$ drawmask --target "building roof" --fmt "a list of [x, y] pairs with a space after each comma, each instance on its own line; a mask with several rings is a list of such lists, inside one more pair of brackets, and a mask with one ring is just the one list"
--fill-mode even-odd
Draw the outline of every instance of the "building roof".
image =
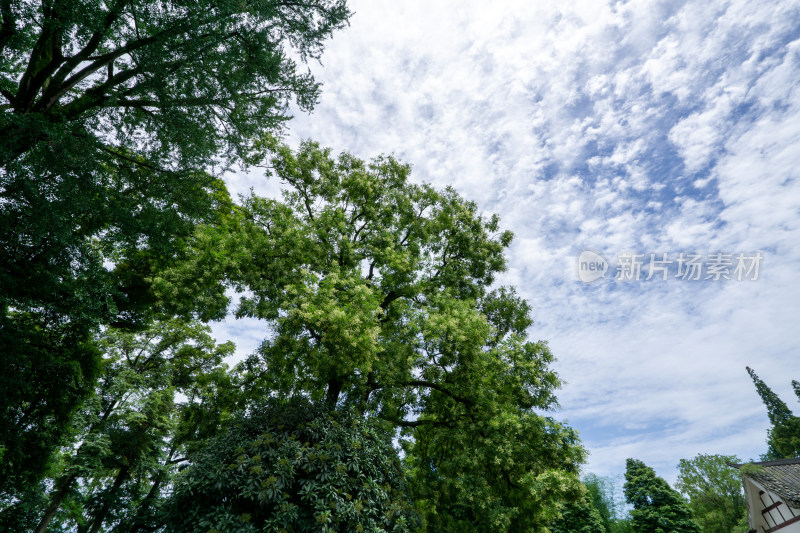
[[[745, 474], [761, 485], [767, 490], [776, 494], [787, 504], [800, 510], [800, 457], [773, 461], [746, 463], [760, 467], [754, 471], [749, 471]], [[730, 464], [734, 467], [739, 468], [746, 465], [740, 464]]]

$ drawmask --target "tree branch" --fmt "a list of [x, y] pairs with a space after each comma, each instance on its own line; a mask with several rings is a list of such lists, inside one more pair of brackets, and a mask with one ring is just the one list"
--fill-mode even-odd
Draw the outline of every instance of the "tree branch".
[[[0, 88], [0, 94], [6, 98], [12, 107], [15, 107], [16, 103], [16, 99], [14, 95], [10, 92], [4, 89]], [[2, 46], [0, 46], [0, 53], [2, 53]]]
[[54, 22], [53, 18], [49, 17], [45, 21], [38, 39], [31, 53], [28, 65], [20, 81], [16, 96], [17, 110], [29, 113], [39, 91], [44, 88], [45, 83], [64, 61], [61, 48], [61, 29], [58, 22]]
[[117, 151], [101, 145], [100, 149], [118, 158], [137, 165], [158, 172], [170, 172], [166, 169], [164, 169], [151, 164], [131, 157]]
[[67, 59], [65, 62], [53, 76], [52, 84], [54, 90], [50, 91], [42, 98], [46, 100], [51, 98], [54, 93], [64, 81], [75, 66], [86, 60], [99, 46], [103, 38], [111, 27], [121, 14], [125, 4], [125, 0], [119, 0], [105, 16], [102, 28], [97, 30], [90, 38], [86, 45], [75, 55]]
[[435, 390], [450, 397], [455, 400], [466, 405], [472, 405], [473, 401], [469, 398], [457, 395], [439, 384], [433, 382], [422, 380], [412, 380], [410, 381], [402, 382], [401, 385], [423, 387]]
[[391, 289], [386, 295], [380, 305], [381, 309], [385, 311], [392, 302], [400, 298], [403, 295]]
[[16, 32], [16, 25], [11, 8], [11, 4], [10, 0], [0, 0], [0, 15], [2, 15], [2, 25], [0, 25], [0, 56], [2, 54], [6, 44]]

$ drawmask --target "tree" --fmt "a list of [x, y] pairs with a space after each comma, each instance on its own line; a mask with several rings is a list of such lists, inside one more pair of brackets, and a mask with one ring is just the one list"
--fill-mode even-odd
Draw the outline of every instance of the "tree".
[[600, 513], [589, 497], [587, 497], [580, 501], [566, 504], [560, 513], [563, 515], [550, 526], [551, 533], [607, 533], [608, 530]]
[[613, 519], [609, 528], [609, 533], [633, 533], [633, 528], [632, 521], [630, 517], [626, 515], [626, 516], [619, 518]]
[[225, 433], [211, 441], [205, 449], [194, 456], [192, 465], [181, 474], [166, 510], [169, 531], [179, 532], [340, 531], [404, 532], [412, 530], [417, 523], [403, 478], [399, 460], [391, 445], [390, 435], [376, 428], [367, 420], [347, 413], [331, 411], [327, 406], [314, 406], [306, 399], [294, 398], [286, 403], [274, 400], [262, 404], [249, 415], [238, 418]]
[[[209, 228], [203, 242], [216, 242], [217, 266], [243, 294], [236, 314], [263, 319], [269, 336], [240, 370], [243, 384], [253, 397], [302, 395], [336, 408], [375, 414], [387, 427], [402, 430], [411, 489], [429, 531], [466, 527], [476, 530], [523, 531], [545, 526], [555, 518], [560, 502], [581, 496], [577, 470], [585, 455], [573, 430], [540, 413], [556, 407], [557, 376], [548, 368], [553, 358], [545, 342], [529, 342], [530, 307], [509, 288], [488, 289], [505, 265], [503, 253], [512, 235], [499, 229], [498, 217], [481, 217], [475, 204], [463, 200], [451, 188], [442, 191], [409, 182], [409, 168], [388, 156], [366, 163], [346, 153], [336, 158], [314, 143], [304, 142], [296, 152], [266, 137], [263, 144], [270, 171], [287, 186], [282, 200], [246, 197], [239, 218], [232, 221], [227, 242], [219, 228]], [[204, 266], [215, 263], [198, 248], [196, 257]]]
[[688, 498], [692, 512], [703, 533], [729, 533], [737, 531], [747, 532], [748, 527], [741, 528], [743, 520], [746, 520], [746, 507], [741, 478], [738, 471], [728, 465], [732, 463], [738, 464], [742, 462], [737, 456], [711, 455], [700, 454], [691, 460], [681, 459], [678, 466], [679, 472], [676, 486], [679, 491]]
[[[178, 261], [196, 223], [211, 223], [229, 200], [221, 181], [203, 171], [213, 162], [226, 164], [242, 160], [257, 131], [279, 131], [293, 99], [301, 109], [311, 109], [318, 95], [318, 84], [293, 61], [319, 57], [324, 40], [346, 23], [349, 13], [342, 0], [174, 2], [140, 0], [15, 2], [0, 0], [0, 329], [0, 374], [9, 386], [0, 403], [0, 446], [7, 456], [0, 470], [0, 494], [26, 489], [44, 473], [50, 452], [57, 447], [79, 402], [93, 388], [98, 357], [89, 337], [99, 324], [143, 328], [168, 302], [155, 302], [151, 283], [162, 267]], [[187, 310], [206, 319], [224, 314], [224, 306], [205, 307], [201, 302]]]
[[[769, 431], [767, 440], [768, 448], [767, 453], [762, 456], [763, 460], [771, 460], [796, 457], [800, 456], [800, 417], [794, 415], [787, 405], [763, 382], [751, 368], [746, 368], [754, 383], [757, 391], [766, 407], [772, 427]], [[793, 389], [800, 400], [800, 383], [792, 381]]]
[[[609, 533], [632, 533], [630, 519], [625, 508], [624, 496], [617, 488], [616, 479], [609, 477], [601, 477], [591, 473], [585, 476], [582, 481], [587, 491], [586, 500], [597, 512], [604, 530]], [[572, 525], [561, 529], [577, 528], [577, 523], [590, 528], [597, 528], [592, 517], [594, 513], [585, 509], [573, 509], [569, 519]]]
[[621, 490], [618, 490], [618, 483], [616, 479], [609, 477], [601, 477], [590, 473], [583, 478], [583, 482], [588, 492], [588, 497], [599, 513], [604, 526], [609, 533], [630, 533], [630, 519], [627, 515], [624, 497]]
[[2, 454], [0, 465], [0, 501], [10, 499], [19, 492], [37, 493], [37, 482], [46, 469], [52, 452], [62, 440], [70, 425], [74, 409], [90, 391], [94, 380], [98, 373], [98, 350], [87, 336], [86, 328], [69, 324], [59, 324], [33, 313], [16, 312], [8, 316], [0, 317], [0, 388], [0, 447]]
[[701, 533], [697, 523], [693, 521], [691, 511], [680, 495], [670, 487], [664, 479], [656, 476], [654, 470], [638, 460], [627, 458], [624, 490], [628, 503], [632, 504], [634, 508], [631, 513], [633, 533]]
[[[151, 530], [163, 498], [163, 493], [196, 438], [198, 402], [211, 381], [225, 381], [226, 375], [222, 359], [232, 353], [232, 343], [217, 345], [210, 336], [208, 327], [196, 322], [170, 320], [156, 323], [140, 334], [108, 329], [97, 343], [103, 352], [102, 370], [94, 393], [71, 420], [70, 442], [61, 448], [54, 461], [48, 478], [34, 491], [17, 497], [17, 502], [4, 502], [0, 518], [1, 529], [40, 532], [58, 530], [85, 532], [105, 531], [111, 525], [125, 531]], [[181, 402], [176, 397], [177, 393], [186, 397]]]
[[0, 285], [0, 372], [4, 393], [0, 398], [0, 442], [8, 454], [0, 469], [0, 495], [23, 489], [43, 474], [52, 451], [59, 446], [77, 406], [93, 388], [98, 372], [100, 352], [91, 337], [99, 324], [138, 329], [156, 316], [169, 314], [177, 303], [189, 315], [193, 309], [206, 318], [223, 314], [226, 306], [198, 300], [157, 301], [147, 281], [166, 265], [181, 261], [185, 253], [185, 243], [199, 221], [213, 222], [230, 202], [220, 180], [204, 174], [192, 179], [168, 180], [156, 173], [136, 171], [108, 163], [98, 183], [81, 183], [76, 174], [45, 173], [5, 184], [4, 202], [0, 203], [0, 252], [3, 256]]

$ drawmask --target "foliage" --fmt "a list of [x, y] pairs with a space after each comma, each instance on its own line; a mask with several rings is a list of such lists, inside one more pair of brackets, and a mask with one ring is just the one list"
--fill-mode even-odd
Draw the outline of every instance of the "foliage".
[[212, 440], [204, 450], [193, 457], [193, 464], [180, 475], [167, 510], [169, 530], [178, 532], [333, 531], [411, 531], [416, 522], [405, 488], [399, 461], [392, 447], [389, 435], [377, 429], [367, 419], [313, 405], [305, 399], [295, 398], [285, 403], [273, 400], [260, 405], [248, 416], [238, 418], [224, 434]]
[[609, 533], [633, 533], [633, 526], [632, 519], [628, 516], [621, 518], [613, 519], [608, 529]]
[[[155, 531], [168, 519], [171, 529], [251, 530], [256, 523], [291, 530], [406, 530], [417, 526], [406, 497], [413, 499], [424, 530], [539, 531], [554, 521], [561, 506], [582, 498], [578, 471], [585, 454], [574, 431], [549, 416], [560, 380], [549, 368], [554, 358], [545, 343], [527, 340], [531, 309], [511, 288], [493, 287], [512, 235], [449, 188], [443, 191], [409, 181], [409, 167], [388, 156], [368, 162], [306, 142], [295, 152], [275, 141], [292, 101], [309, 110], [317, 99], [318, 85], [297, 63], [319, 57], [323, 43], [350, 15], [343, 0], [175, 2], [147, 0], [0, 2], [0, 280], [0, 349], [0, 377], [7, 393], [0, 403], [0, 523], [9, 530], [64, 531]], [[220, 362], [231, 346], [217, 346], [199, 323], [225, 315], [227, 302], [222, 277], [243, 294], [236, 315], [263, 319], [266, 338], [256, 354], [230, 374]], [[200, 169], [219, 164], [266, 165], [287, 187], [282, 201], [250, 196], [234, 207], [221, 180]], [[165, 507], [178, 467], [193, 458]], [[231, 412], [250, 409], [216, 438]], [[400, 439], [405, 455], [399, 464], [390, 437]]]
[[739, 472], [728, 465], [742, 463], [737, 456], [711, 455], [701, 454], [690, 460], [681, 459], [678, 466], [679, 472], [676, 488], [687, 497], [693, 514], [703, 533], [728, 533], [739, 531], [738, 526], [746, 516], [746, 506], [741, 478]]
[[346, 23], [349, 13], [342, 0], [310, 0], [303, 2], [236, 0], [168, 3], [151, 0], [112, 1], [101, 4], [79, 0], [10, 3], [4, 0], [0, 36], [0, 92], [5, 100], [0, 127], [2, 165], [41, 144], [70, 133], [83, 140], [104, 139], [111, 153], [123, 155], [129, 151], [144, 155], [152, 165], [173, 163], [177, 168], [204, 167], [212, 156], [231, 156], [244, 150], [254, 135], [285, 120], [289, 100], [295, 99], [302, 110], [313, 107], [319, 88], [309, 73], [300, 72], [292, 54], [303, 59], [320, 57], [323, 41]]
[[600, 513], [591, 500], [587, 497], [577, 502], [566, 504], [561, 512], [562, 516], [550, 526], [551, 533], [607, 533], [608, 530]]
[[625, 483], [624, 488], [627, 501], [635, 507], [631, 512], [633, 533], [701, 533], [698, 525], [692, 518], [691, 510], [678, 492], [674, 491], [664, 479], [656, 476], [654, 470], [638, 460], [628, 459], [626, 463]]
[[441, 425], [423, 424], [413, 433], [414, 439], [406, 444], [408, 475], [416, 501], [422, 512], [427, 531], [537, 531], [557, 518], [560, 506], [581, 497], [581, 487], [576, 481], [576, 471], [583, 457], [574, 432], [551, 419], [532, 414], [509, 413], [485, 419], [450, 421]]
[[36, 493], [38, 489], [37, 481], [47, 467], [53, 449], [69, 430], [75, 407], [92, 388], [95, 377], [98, 373], [97, 349], [87, 338], [86, 328], [80, 325], [60, 324], [34, 313], [14, 312], [0, 317], [0, 388], [0, 441], [3, 451], [0, 467], [0, 502], [13, 497], [17, 492]]
[[582, 479], [588, 493], [588, 497], [598, 512], [606, 529], [610, 533], [631, 533], [630, 519], [625, 508], [624, 497], [616, 479], [609, 477], [601, 477], [590, 473]]
[[[796, 457], [800, 456], [800, 417], [794, 415], [787, 405], [763, 382], [751, 368], [746, 367], [756, 387], [758, 393], [766, 407], [772, 427], [769, 431], [767, 440], [768, 448], [767, 453], [761, 457], [765, 460], [771, 460]], [[800, 400], [800, 383], [792, 381], [793, 389]]]
[[[162, 499], [162, 493], [196, 434], [194, 428], [197, 416], [184, 416], [190, 405], [197, 411], [201, 395], [211, 381], [225, 372], [221, 360], [232, 352], [233, 346], [229, 343], [217, 346], [209, 335], [207, 326], [175, 320], [155, 324], [140, 334], [109, 329], [98, 342], [103, 352], [102, 368], [95, 392], [72, 419], [71, 440], [56, 457], [48, 479], [38, 490], [24, 495], [0, 514], [0, 524], [8, 530], [51, 531], [100, 531], [110, 524], [128, 531], [151, 526]], [[175, 403], [178, 392], [187, 398], [182, 402]]]
[[[219, 228], [209, 228], [202, 241], [218, 243], [212, 256], [197, 248], [198, 263], [225, 273], [243, 294], [236, 314], [263, 319], [269, 335], [256, 354], [239, 369], [243, 385], [251, 397], [306, 395], [336, 408], [354, 408], [363, 413], [373, 413], [388, 426], [404, 430], [406, 457], [414, 497], [422, 503], [428, 529], [433, 530], [457, 523], [484, 530], [519, 530], [552, 522], [559, 501], [580, 496], [577, 472], [584, 455], [574, 431], [534, 411], [554, 408], [558, 378], [548, 367], [553, 358], [545, 343], [526, 340], [530, 309], [510, 288], [488, 289], [505, 265], [503, 253], [512, 235], [499, 229], [498, 217], [481, 217], [475, 204], [463, 200], [451, 188], [442, 191], [409, 182], [409, 168], [388, 156], [366, 163], [346, 153], [336, 158], [314, 143], [304, 142], [296, 152], [266, 136], [263, 145], [270, 171], [286, 185], [283, 200], [247, 196], [238, 218], [230, 221], [227, 238]], [[166, 277], [192, 277], [177, 269]]]
[[197, 2], [46, 0], [42, 2], [0, 0], [0, 265], [0, 347], [4, 351], [0, 371], [8, 386], [0, 403], [0, 444], [8, 458], [0, 472], [0, 495], [30, 488], [45, 470], [50, 452], [60, 443], [70, 416], [93, 385], [97, 356], [90, 337], [100, 324], [141, 329], [161, 313], [180, 311], [209, 319], [226, 312], [218, 292], [211, 291], [216, 301], [158, 301], [150, 285], [163, 267], [185, 258], [185, 244], [196, 224], [213, 222], [229, 203], [223, 182], [201, 171], [211, 163], [241, 160], [257, 132], [279, 130], [292, 99], [303, 109], [310, 109], [318, 96], [318, 84], [290, 57], [318, 58], [324, 40], [346, 23], [349, 13], [342, 0], [295, 2], [240, 0]]
[[601, 477], [590, 473], [582, 479], [586, 492], [584, 499], [574, 504], [566, 504], [562, 513], [563, 517], [552, 524], [550, 528], [554, 533], [559, 532], [582, 531], [598, 531], [610, 533], [632, 533], [632, 527], [631, 520], [626, 511], [624, 497], [617, 489], [616, 481], [610, 477]]

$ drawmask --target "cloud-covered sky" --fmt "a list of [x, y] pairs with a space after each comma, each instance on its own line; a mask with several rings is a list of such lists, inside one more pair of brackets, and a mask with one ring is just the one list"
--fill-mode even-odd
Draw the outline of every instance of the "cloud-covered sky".
[[[800, 5], [795, 1], [600, 1], [352, 0], [352, 24], [329, 42], [320, 64], [310, 66], [323, 85], [321, 101], [311, 115], [298, 114], [289, 126], [291, 139], [310, 138], [366, 159], [387, 152], [412, 165], [414, 179], [443, 187], [450, 184], [488, 213], [497, 213], [516, 236], [509, 252], [509, 270], [501, 281], [515, 286], [534, 308], [533, 339], [547, 339], [558, 359], [555, 368], [564, 380], [558, 416], [578, 430], [591, 454], [585, 471], [608, 475], [623, 473], [625, 457], [639, 457], [672, 482], [678, 460], [702, 453], [721, 453], [756, 459], [764, 452], [768, 418], [744, 367], [749, 365], [800, 414], [789, 382], [800, 377]], [[732, 275], [738, 253], [763, 255], [757, 280], [676, 279], [678, 254], [702, 254], [707, 269], [710, 254], [732, 254]], [[233, 321], [216, 326], [218, 337], [235, 339], [243, 353], [253, 349], [264, 334], [259, 323]], [[588, 248], [612, 262], [606, 277], [588, 285], [578, 280], [576, 257]], [[614, 280], [618, 254], [641, 254], [644, 263], [640, 280]], [[228, 176], [233, 192], [271, 192], [276, 186], [255, 173]], [[659, 274], [645, 281], [651, 254], [670, 260], [667, 282]]]

